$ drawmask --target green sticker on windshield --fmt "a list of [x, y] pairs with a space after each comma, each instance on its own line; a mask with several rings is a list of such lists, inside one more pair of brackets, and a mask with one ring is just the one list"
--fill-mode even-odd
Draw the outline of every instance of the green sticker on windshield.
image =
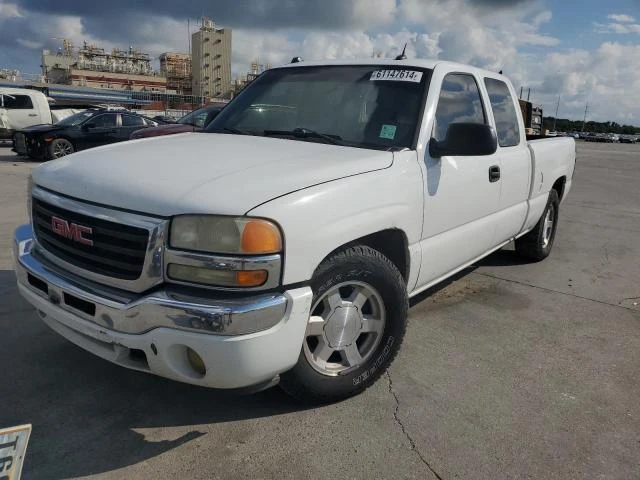
[[397, 128], [395, 125], [390, 125], [384, 124], [381, 129], [379, 136], [380, 138], [392, 140], [396, 137], [395, 136]]

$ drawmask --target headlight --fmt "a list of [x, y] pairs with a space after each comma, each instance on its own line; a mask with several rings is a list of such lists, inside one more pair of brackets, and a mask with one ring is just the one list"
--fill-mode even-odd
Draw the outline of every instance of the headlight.
[[271, 254], [280, 252], [282, 248], [282, 239], [278, 226], [266, 220], [242, 217], [238, 218], [217, 216], [184, 215], [173, 218], [170, 233], [170, 246], [174, 248], [212, 253], [227, 254]]

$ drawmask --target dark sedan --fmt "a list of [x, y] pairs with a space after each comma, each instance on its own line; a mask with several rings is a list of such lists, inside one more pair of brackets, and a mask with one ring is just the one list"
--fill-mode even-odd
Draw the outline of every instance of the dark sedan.
[[158, 122], [133, 112], [107, 109], [89, 109], [64, 119], [53, 125], [47, 124], [33, 126], [20, 130], [14, 134], [14, 151], [21, 154], [25, 154], [34, 159], [43, 160], [55, 159], [70, 154], [75, 151], [127, 140], [134, 131], [147, 128], [159, 126]]
[[151, 128], [137, 131], [132, 133], [131, 139], [135, 139], [191, 132], [198, 132], [203, 130], [223, 108], [226, 104], [211, 104], [191, 112], [178, 120], [175, 124], [161, 125], [155, 128]]

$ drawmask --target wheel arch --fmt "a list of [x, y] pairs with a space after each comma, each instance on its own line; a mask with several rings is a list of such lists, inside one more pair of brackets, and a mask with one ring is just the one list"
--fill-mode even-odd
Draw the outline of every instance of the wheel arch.
[[557, 179], [554, 183], [551, 189], [556, 191], [558, 195], [559, 201], [562, 201], [565, 190], [566, 182], [566, 176], [561, 176], [561, 177]]
[[365, 245], [379, 252], [389, 259], [399, 270], [406, 284], [409, 278], [411, 265], [410, 264], [410, 254], [408, 246], [408, 238], [405, 232], [398, 228], [387, 228], [352, 240], [338, 247], [325, 256], [320, 263], [321, 263], [337, 253], [356, 245]]

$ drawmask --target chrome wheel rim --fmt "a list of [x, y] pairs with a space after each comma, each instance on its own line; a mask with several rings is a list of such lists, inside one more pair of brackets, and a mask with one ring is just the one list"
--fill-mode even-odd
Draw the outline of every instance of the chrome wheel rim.
[[544, 219], [543, 228], [543, 233], [542, 244], [543, 248], [547, 248], [551, 241], [554, 226], [555, 214], [555, 206], [551, 205], [546, 214]]
[[72, 153], [72, 147], [70, 143], [66, 142], [58, 142], [54, 147], [54, 157], [57, 158], [68, 155]]
[[303, 348], [305, 356], [312, 368], [323, 375], [334, 376], [346, 374], [363, 364], [372, 356], [380, 342], [386, 321], [386, 313], [381, 295], [369, 284], [351, 281], [342, 283], [332, 287], [316, 301], [311, 310], [311, 315], [307, 326]]

